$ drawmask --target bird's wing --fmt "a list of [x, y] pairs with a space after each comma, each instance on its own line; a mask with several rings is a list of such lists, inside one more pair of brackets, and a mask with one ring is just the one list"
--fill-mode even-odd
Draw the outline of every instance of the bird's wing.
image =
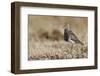
[[76, 43], [78, 43], [83, 44], [73, 32], [71, 34], [71, 40], [72, 40]]
[[70, 35], [71, 40], [75, 41], [79, 39], [77, 37], [72, 31]]

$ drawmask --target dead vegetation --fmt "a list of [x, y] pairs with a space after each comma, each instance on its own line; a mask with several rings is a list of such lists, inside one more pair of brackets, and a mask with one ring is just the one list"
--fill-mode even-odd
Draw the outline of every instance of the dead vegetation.
[[30, 44], [29, 49], [29, 60], [45, 60], [49, 59], [47, 60], [51, 59], [49, 60], [56, 59], [70, 59], [75, 58], [73, 59], [80, 58], [87, 58], [87, 49], [88, 51], [87, 46], [83, 45], [85, 46], [83, 46], [79, 44], [73, 44], [63, 41], [51, 41], [41, 42], [37, 42], [33, 41], [34, 44]]

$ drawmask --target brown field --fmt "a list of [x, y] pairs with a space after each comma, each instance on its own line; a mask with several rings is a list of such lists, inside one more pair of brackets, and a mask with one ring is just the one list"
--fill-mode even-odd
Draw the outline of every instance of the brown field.
[[[28, 31], [29, 29], [28, 34], [28, 60], [46, 60], [63, 59], [68, 59], [83, 58], [87, 58], [88, 56], [88, 48], [87, 44], [88, 39], [87, 32], [88, 31], [87, 24], [87, 18], [85, 17], [69, 17], [65, 16], [67, 17], [53, 16], [37, 16], [29, 15], [28, 18]], [[77, 44], [73, 44], [69, 42], [64, 41], [64, 27], [66, 23], [70, 24], [71, 29], [79, 39], [83, 44], [84, 42], [84, 45]]]

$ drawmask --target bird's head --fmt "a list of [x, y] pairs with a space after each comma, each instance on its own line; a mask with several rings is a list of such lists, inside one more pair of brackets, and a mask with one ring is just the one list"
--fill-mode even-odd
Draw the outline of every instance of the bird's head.
[[68, 30], [66, 31], [71, 31], [70, 25], [68, 24], [66, 25], [65, 23], [64, 29]]

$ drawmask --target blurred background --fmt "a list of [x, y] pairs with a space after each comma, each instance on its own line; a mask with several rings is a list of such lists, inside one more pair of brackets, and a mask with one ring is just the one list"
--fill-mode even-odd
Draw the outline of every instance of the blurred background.
[[29, 40], [33, 39], [37, 40], [36, 41], [45, 39], [58, 40], [62, 39], [63, 41], [64, 29], [65, 25], [69, 24], [71, 29], [76, 35], [79, 39], [81, 41], [85, 44], [87, 44], [88, 34], [87, 36], [88, 32], [88, 23], [87, 25], [88, 21], [88, 18], [86, 17], [77, 17], [61, 16], [44, 16], [40, 15], [40, 16], [33, 15], [29, 15], [28, 18], [28, 27], [29, 33], [28, 31], [29, 39]]

